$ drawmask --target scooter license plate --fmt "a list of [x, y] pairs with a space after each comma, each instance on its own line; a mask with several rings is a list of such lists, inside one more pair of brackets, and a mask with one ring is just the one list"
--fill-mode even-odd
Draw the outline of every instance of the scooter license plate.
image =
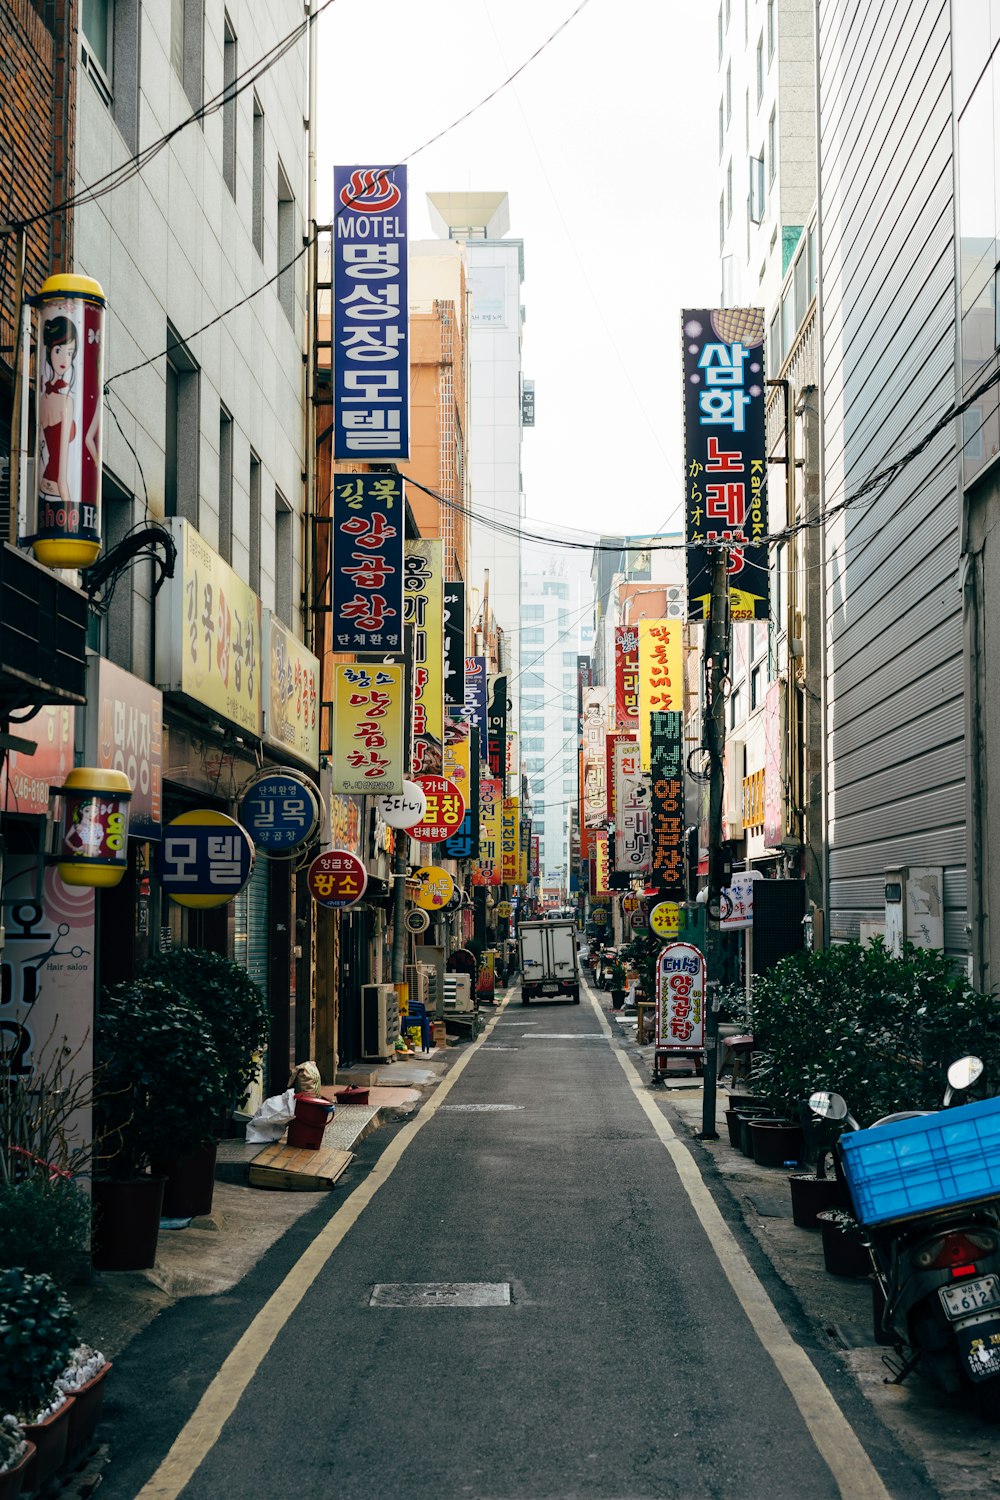
[[953, 1320], [960, 1319], [970, 1314], [987, 1308], [1000, 1307], [1000, 1280], [995, 1274], [959, 1284], [940, 1288], [939, 1293], [946, 1315]]

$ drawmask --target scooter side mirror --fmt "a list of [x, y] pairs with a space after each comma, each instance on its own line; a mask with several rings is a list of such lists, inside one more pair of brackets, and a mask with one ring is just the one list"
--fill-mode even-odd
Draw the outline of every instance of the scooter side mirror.
[[810, 1110], [815, 1114], [825, 1119], [842, 1120], [847, 1118], [848, 1108], [845, 1100], [838, 1094], [828, 1091], [817, 1091], [810, 1096], [808, 1102]]
[[951, 1089], [957, 1091], [965, 1090], [973, 1086], [983, 1073], [984, 1065], [981, 1059], [973, 1055], [969, 1055], [957, 1060], [950, 1065], [947, 1071], [947, 1080]]

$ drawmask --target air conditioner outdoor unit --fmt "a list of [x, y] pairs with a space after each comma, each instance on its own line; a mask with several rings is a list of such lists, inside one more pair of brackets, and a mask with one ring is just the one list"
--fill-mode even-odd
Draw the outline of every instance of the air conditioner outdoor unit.
[[445, 977], [444, 1009], [446, 1013], [465, 1014], [471, 1013], [474, 1008], [471, 976], [449, 972]]
[[394, 987], [390, 984], [368, 984], [361, 987], [362, 1014], [361, 1023], [361, 1045], [362, 1057], [367, 1060], [391, 1060], [394, 1056], [395, 1042], [400, 1033], [398, 1001]]

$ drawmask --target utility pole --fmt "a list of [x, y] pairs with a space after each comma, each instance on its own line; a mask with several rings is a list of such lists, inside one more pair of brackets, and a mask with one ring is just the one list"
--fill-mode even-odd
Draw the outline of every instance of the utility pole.
[[704, 731], [709, 760], [709, 828], [706, 939], [705, 1059], [703, 1077], [703, 1111], [701, 1139], [718, 1140], [716, 1125], [716, 1092], [718, 1072], [718, 1019], [717, 1002], [721, 941], [720, 925], [723, 878], [723, 854], [722, 823], [724, 792], [725, 709], [724, 684], [728, 675], [730, 626], [727, 570], [728, 552], [724, 546], [718, 546], [714, 556], [709, 626], [707, 638], [706, 683], [707, 692]]

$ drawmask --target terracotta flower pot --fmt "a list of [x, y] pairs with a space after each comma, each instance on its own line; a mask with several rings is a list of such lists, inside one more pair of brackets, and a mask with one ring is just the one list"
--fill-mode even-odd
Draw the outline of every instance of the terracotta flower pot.
[[100, 1417], [104, 1398], [104, 1382], [113, 1367], [109, 1361], [84, 1385], [75, 1391], [73, 1405], [70, 1416], [67, 1450], [67, 1454], [73, 1454], [90, 1443]]
[[217, 1154], [217, 1143], [210, 1140], [183, 1156], [162, 1162], [153, 1162], [153, 1174], [166, 1178], [161, 1214], [165, 1218], [191, 1218], [211, 1214]]
[[793, 1221], [796, 1226], [809, 1230], [817, 1230], [821, 1227], [816, 1215], [820, 1212], [834, 1208], [850, 1209], [849, 1197], [843, 1184], [836, 1177], [822, 1178], [790, 1175], [789, 1180], [792, 1201]]
[[58, 1470], [66, 1456], [71, 1413], [74, 1403], [74, 1397], [67, 1397], [61, 1408], [42, 1423], [24, 1425], [25, 1437], [34, 1445], [35, 1453], [24, 1474], [22, 1488], [25, 1493], [31, 1493], [41, 1488], [52, 1474]]
[[21, 1495], [24, 1481], [30, 1466], [34, 1460], [36, 1452], [35, 1445], [29, 1441], [27, 1451], [19, 1464], [14, 1468], [0, 1472], [0, 1500], [15, 1500]]
[[154, 1265], [165, 1178], [147, 1176], [125, 1181], [95, 1179], [92, 1185], [94, 1224], [92, 1239], [92, 1257], [95, 1268], [105, 1270], [130, 1270], [150, 1268]]

